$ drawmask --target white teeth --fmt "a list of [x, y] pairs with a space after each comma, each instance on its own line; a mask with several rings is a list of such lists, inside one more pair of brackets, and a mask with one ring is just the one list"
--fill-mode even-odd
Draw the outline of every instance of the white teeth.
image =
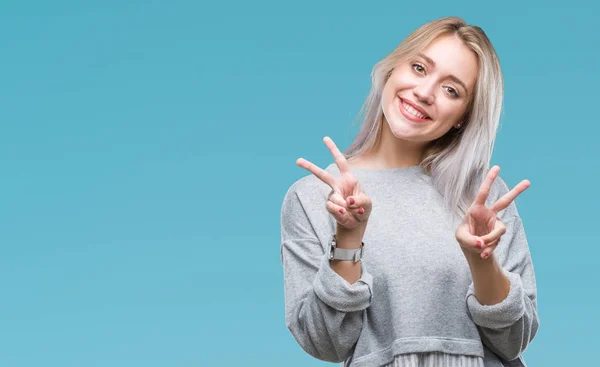
[[414, 108], [403, 101], [402, 100], [402, 104], [405, 109], [406, 110], [415, 116], [419, 118], [423, 119], [427, 118], [422, 114], [416, 110]]

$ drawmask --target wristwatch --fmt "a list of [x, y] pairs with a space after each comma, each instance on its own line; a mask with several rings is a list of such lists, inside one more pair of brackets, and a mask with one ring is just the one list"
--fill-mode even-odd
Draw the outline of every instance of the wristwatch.
[[329, 260], [351, 260], [357, 262], [362, 258], [364, 251], [364, 242], [361, 243], [361, 247], [357, 249], [345, 249], [336, 247], [336, 235], [334, 234], [331, 239], [331, 244], [329, 248]]

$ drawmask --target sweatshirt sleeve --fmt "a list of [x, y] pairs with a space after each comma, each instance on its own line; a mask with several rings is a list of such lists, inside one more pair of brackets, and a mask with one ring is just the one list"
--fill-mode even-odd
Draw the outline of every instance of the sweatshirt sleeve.
[[[315, 227], [322, 229], [330, 227], [323, 223], [314, 223], [310, 221], [327, 220], [321, 215], [316, 215], [310, 219], [294, 184], [286, 194], [283, 202], [281, 214], [281, 258], [284, 275], [285, 317], [286, 325], [297, 342], [307, 353], [321, 360], [333, 362], [343, 362], [351, 355], [362, 329], [365, 309], [370, 306], [372, 295], [372, 277], [362, 263], [362, 276], [355, 284], [350, 284], [331, 268], [324, 248], [315, 231]], [[323, 203], [322, 210], [329, 216]]]
[[[470, 317], [478, 327], [482, 341], [489, 349], [503, 359], [509, 361], [519, 358], [531, 342], [536, 334], [539, 326], [539, 320], [537, 310], [537, 295], [536, 282], [533, 265], [522, 221], [513, 202], [506, 210], [503, 221], [507, 228], [506, 233], [501, 237], [500, 242], [495, 252], [505, 274], [510, 282], [510, 289], [508, 295], [502, 302], [492, 305], [482, 305], [475, 296], [474, 285], [471, 281], [466, 298], [467, 308]], [[499, 197], [509, 190], [505, 184], [501, 181], [502, 188]]]

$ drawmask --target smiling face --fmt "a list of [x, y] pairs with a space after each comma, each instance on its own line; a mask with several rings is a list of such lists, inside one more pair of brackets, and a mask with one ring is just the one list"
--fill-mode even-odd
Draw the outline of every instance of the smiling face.
[[401, 62], [392, 72], [384, 87], [382, 94], [382, 110], [390, 130], [397, 139], [415, 142], [429, 142], [442, 136], [458, 123], [473, 98], [473, 93], [478, 71], [478, 60], [476, 54], [457, 37], [445, 35], [434, 40], [417, 57]]

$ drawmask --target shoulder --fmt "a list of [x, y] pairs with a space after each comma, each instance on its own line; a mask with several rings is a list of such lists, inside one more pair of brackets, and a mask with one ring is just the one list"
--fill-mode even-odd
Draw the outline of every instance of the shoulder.
[[[284, 205], [288, 204], [291, 202], [300, 202], [303, 206], [320, 205], [324, 205], [331, 190], [331, 188], [311, 173], [301, 177], [292, 183], [287, 190], [284, 196]], [[324, 169], [335, 176], [336, 172], [332, 170], [331, 165]]]
[[302, 177], [293, 182], [289, 187], [286, 192], [286, 196], [293, 194], [303, 196], [310, 196], [311, 193], [322, 191], [324, 189], [330, 189], [328, 185], [319, 180], [316, 176], [311, 174]]
[[316, 236], [322, 239], [326, 238], [335, 228], [335, 221], [326, 209], [327, 198], [332, 189], [314, 175], [310, 174], [301, 177], [291, 184], [284, 196], [281, 208], [281, 213], [282, 233], [289, 238], [306, 238]]

